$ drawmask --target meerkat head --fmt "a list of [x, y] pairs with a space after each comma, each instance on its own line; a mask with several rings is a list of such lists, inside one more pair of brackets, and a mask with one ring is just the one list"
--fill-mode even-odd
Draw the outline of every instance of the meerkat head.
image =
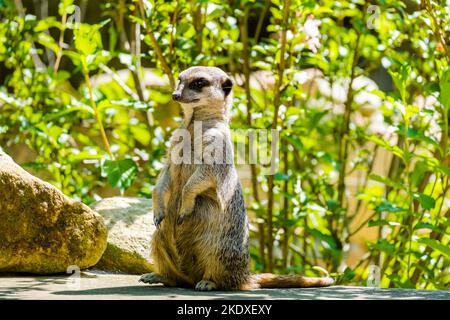
[[223, 71], [216, 67], [205, 67], [199, 66], [197, 67], [191, 67], [180, 73], [177, 87], [172, 96], [175, 101], [179, 102], [185, 111], [194, 109], [196, 107], [207, 107], [212, 109], [222, 109], [226, 111], [232, 100], [232, 89], [233, 83], [230, 77]]

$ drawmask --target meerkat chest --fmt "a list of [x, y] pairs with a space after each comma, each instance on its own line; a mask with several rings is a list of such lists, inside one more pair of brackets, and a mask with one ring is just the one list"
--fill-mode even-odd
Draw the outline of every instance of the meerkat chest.
[[171, 176], [177, 178], [173, 180], [175, 184], [183, 186], [188, 179], [195, 171], [199, 165], [209, 165], [222, 164], [228, 161], [229, 156], [233, 154], [230, 150], [229, 126], [219, 123], [209, 124], [206, 122], [196, 122], [186, 128], [180, 128], [175, 130], [170, 140], [169, 154], [168, 154]]
[[205, 162], [213, 157], [222, 153], [228, 146], [230, 138], [228, 126], [222, 125], [208, 126], [198, 122], [193, 125], [191, 125], [187, 128], [180, 128], [174, 131], [170, 139], [169, 156], [169, 163], [172, 165], [190, 165], [209, 164]]
[[[177, 189], [182, 188], [190, 177], [195, 171], [197, 165], [202, 163], [202, 157], [199, 152], [199, 146], [196, 144], [202, 134], [195, 133], [192, 129], [181, 128], [176, 130], [175, 130], [171, 137], [168, 155], [168, 160], [170, 173], [171, 173], [173, 189]], [[197, 141], [195, 140], [197, 135]]]
[[195, 165], [183, 164], [170, 164], [170, 171], [172, 179], [172, 184], [175, 190], [183, 187], [195, 171], [196, 170], [196, 166]]

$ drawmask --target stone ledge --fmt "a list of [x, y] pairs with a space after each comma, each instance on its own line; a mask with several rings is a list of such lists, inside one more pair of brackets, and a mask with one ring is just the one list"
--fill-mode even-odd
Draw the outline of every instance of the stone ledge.
[[237, 299], [241, 300], [250, 299], [302, 299], [325, 300], [336, 299], [340, 300], [357, 299], [361, 300], [368, 299], [374, 300], [395, 299], [441, 299], [450, 300], [450, 291], [435, 291], [400, 289], [379, 289], [363, 287], [339, 286], [324, 288], [292, 289], [265, 289], [236, 292], [199, 292], [192, 290], [177, 288], [166, 288], [159, 286], [149, 286], [138, 282], [139, 276], [118, 274], [110, 274], [95, 272], [83, 272], [79, 281], [74, 278], [63, 275], [59, 276], [34, 276], [0, 275], [0, 299], [42, 299], [61, 300], [82, 299], [86, 300], [93, 299], [112, 299], [129, 300], [144, 299], [148, 300], [159, 299], [170, 300], [185, 299], [189, 300], [206, 299]]

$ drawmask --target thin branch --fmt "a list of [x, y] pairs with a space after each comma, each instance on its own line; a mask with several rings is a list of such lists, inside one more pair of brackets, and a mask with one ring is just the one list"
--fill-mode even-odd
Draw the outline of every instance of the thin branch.
[[[356, 77], [356, 68], [358, 63], [361, 37], [361, 32], [355, 29], [357, 34], [350, 74], [350, 80], [347, 92], [347, 98], [345, 103], [344, 122], [340, 135], [339, 152], [339, 159], [340, 167], [338, 183], [338, 200], [342, 208], [345, 208], [344, 204], [346, 187], [345, 179], [346, 173], [346, 169], [348, 160], [349, 144], [350, 122], [350, 118], [352, 111], [352, 105], [354, 97], [353, 83]], [[367, 3], [365, 1], [362, 20], [365, 21]], [[343, 228], [345, 227], [346, 215], [343, 216]]]
[[[248, 128], [252, 127], [252, 98], [250, 84], [250, 55], [249, 50], [248, 27], [248, 23], [249, 7], [247, 6], [244, 11], [244, 17], [240, 24], [240, 33], [241, 39], [243, 46], [243, 61], [244, 85], [247, 103], [247, 119], [246, 119]], [[251, 163], [250, 166], [253, 197], [254, 201], [258, 204], [260, 204], [260, 199], [258, 189], [257, 172], [255, 164]], [[262, 223], [258, 223], [259, 231], [260, 232], [259, 243], [260, 254], [263, 267], [264, 271], [266, 266], [265, 251], [264, 249], [265, 245], [264, 226]]]
[[[284, 232], [282, 246], [282, 250], [283, 264], [284, 268], [288, 268], [288, 253], [289, 233], [289, 229], [287, 224], [283, 225]], [[289, 211], [290, 207], [289, 205], [290, 201], [287, 195], [289, 191], [289, 180], [284, 181], [283, 193], [284, 191], [283, 214], [283, 222], [287, 223], [289, 216]], [[288, 149], [283, 150], [284, 175], [288, 175], [289, 170], [288, 159]]]
[[262, 29], [265, 17], [266, 17], [268, 9], [269, 9], [271, 2], [270, 0], [266, 0], [264, 6], [264, 7], [259, 17], [254, 37], [255, 43], [258, 43]]
[[58, 71], [63, 53], [64, 41], [64, 36], [66, 28], [67, 18], [67, 14], [68, 13], [64, 12], [62, 17], [61, 24], [61, 28], [60, 35], [58, 43], [58, 50], [54, 66], [54, 73], [56, 74]]
[[135, 23], [131, 31], [132, 32], [131, 41], [131, 52], [136, 58], [135, 68], [131, 71], [137, 94], [140, 101], [144, 102], [145, 100], [144, 91], [144, 87], [141, 75], [141, 52], [140, 25], [139, 23]]
[[[287, 35], [290, 0], [284, 0], [283, 9], [283, 16], [281, 37], [280, 56], [280, 61], [278, 67], [278, 77], [276, 85], [274, 88], [274, 112], [272, 124], [272, 129], [276, 130], [278, 126], [279, 110], [281, 102], [281, 93], [280, 88], [282, 87], [283, 83], [285, 68], [285, 56], [287, 39]], [[268, 245], [268, 266], [269, 272], [273, 272], [273, 218], [274, 196], [274, 177], [273, 174], [268, 177]]]
[[435, 16], [433, 8], [429, 0], [423, 0], [423, 5], [430, 16], [432, 20], [435, 27], [433, 31], [437, 40], [442, 46], [446, 54], [448, 60], [450, 63], [450, 52], [447, 46], [445, 39], [445, 37], [442, 31], [443, 29], [441, 25], [437, 20], [436, 16]]
[[95, 117], [99, 127], [101, 136], [105, 147], [108, 154], [111, 160], [114, 160], [114, 157], [111, 151], [110, 145], [103, 125], [100, 113], [94, 98], [92, 85], [89, 77], [89, 73], [86, 61], [84, 59], [82, 62], [83, 75], [84, 74], [86, 84], [88, 88], [89, 96], [90, 103], [95, 115]]
[[[162, 68], [164, 73], [167, 75], [172, 91], [175, 87], [175, 80], [173, 76], [172, 71], [167, 62], [165, 58], [161, 48], [158, 43], [154, 34], [153, 30], [144, 22], [145, 23], [144, 28], [148, 29], [147, 30], [147, 35], [148, 35], [155, 53]], [[143, 0], [139, 0], [139, 6], [142, 18], [144, 19], [145, 17], [145, 13]]]
[[168, 76], [170, 85], [173, 90], [175, 87], [175, 80], [173, 76], [172, 72], [162, 52], [161, 48], [158, 43], [154, 35], [153, 31], [149, 30], [147, 32], [151, 41], [153, 47], [160, 63], [163, 70], [166, 75]]
[[100, 68], [106, 73], [111, 76], [111, 78], [119, 84], [125, 92], [129, 95], [135, 100], [139, 100], [139, 98], [138, 96], [116, 73], [107, 66], [103, 64], [100, 64]]
[[196, 32], [196, 42], [198, 53], [199, 54], [202, 52], [203, 48], [203, 33], [202, 16], [201, 11], [202, 7], [202, 3], [200, 3], [195, 9], [194, 5], [194, 1], [190, 0], [190, 6], [191, 14], [193, 21], [193, 25]]

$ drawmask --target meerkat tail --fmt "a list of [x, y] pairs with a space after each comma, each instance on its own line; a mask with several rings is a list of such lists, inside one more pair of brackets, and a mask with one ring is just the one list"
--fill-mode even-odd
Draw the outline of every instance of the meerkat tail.
[[255, 274], [251, 275], [250, 283], [251, 282], [250, 287], [269, 288], [297, 288], [320, 287], [325, 287], [333, 285], [335, 281], [329, 277], [308, 277], [297, 275], [277, 275], [269, 273], [265, 273], [263, 274]]

